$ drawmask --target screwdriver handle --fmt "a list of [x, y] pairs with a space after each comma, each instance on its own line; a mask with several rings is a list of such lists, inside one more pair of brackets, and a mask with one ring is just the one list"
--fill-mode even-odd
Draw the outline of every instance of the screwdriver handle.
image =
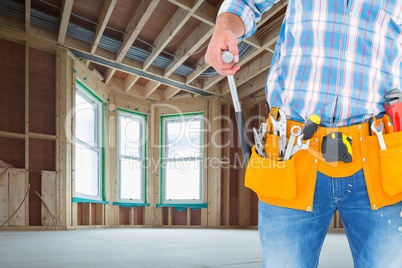
[[388, 114], [385, 114], [383, 117], [385, 132], [386, 133], [393, 133], [394, 131], [394, 129], [391, 118]]
[[317, 129], [320, 123], [320, 118], [318, 115], [314, 114], [309, 117], [309, 118], [305, 123], [302, 128], [301, 133], [303, 136], [302, 140], [307, 140], [311, 138], [313, 136]]

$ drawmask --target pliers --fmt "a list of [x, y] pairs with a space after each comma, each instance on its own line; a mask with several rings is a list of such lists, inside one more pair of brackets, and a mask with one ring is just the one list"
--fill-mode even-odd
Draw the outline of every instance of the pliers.
[[279, 117], [275, 119], [272, 115], [269, 115], [273, 127], [272, 134], [276, 135], [280, 137], [279, 144], [279, 158], [283, 158], [285, 154], [287, 142], [286, 135], [286, 123], [287, 121], [285, 113], [280, 109], [279, 110]]

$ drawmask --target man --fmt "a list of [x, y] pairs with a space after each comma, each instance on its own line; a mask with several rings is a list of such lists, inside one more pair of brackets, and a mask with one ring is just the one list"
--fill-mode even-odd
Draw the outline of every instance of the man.
[[[290, 126], [306, 121], [313, 113], [321, 117], [321, 125], [310, 146], [313, 150], [298, 153], [288, 161], [295, 164], [296, 176], [295, 195], [281, 197], [273, 190], [263, 188], [280, 188], [284, 178], [276, 173], [267, 173], [265, 180], [274, 183], [267, 187], [253, 188], [259, 196], [259, 229], [264, 267], [317, 267], [321, 248], [334, 211], [339, 211], [351, 249], [355, 267], [402, 268], [402, 174], [399, 170], [402, 163], [402, 132], [384, 133], [387, 150], [380, 150], [377, 138], [373, 133], [369, 134], [368, 120], [374, 116], [381, 118], [384, 114], [385, 94], [394, 88], [402, 89], [402, 0], [336, 0], [332, 1], [310, 0], [289, 0], [286, 15], [278, 39], [266, 85], [266, 99], [270, 106], [280, 108], [286, 115]], [[205, 57], [206, 62], [211, 65], [222, 75], [233, 75], [240, 69], [237, 44], [239, 39], [244, 39], [254, 34], [262, 12], [267, 11], [277, 1], [261, 0], [249, 1], [229, 0], [222, 3], [216, 23], [216, 27]], [[334, 139], [336, 132], [343, 138], [336, 140], [350, 150], [351, 163], [343, 159], [329, 160], [322, 157], [324, 140]], [[229, 64], [222, 63], [221, 54], [226, 49], [234, 54], [234, 61]]]

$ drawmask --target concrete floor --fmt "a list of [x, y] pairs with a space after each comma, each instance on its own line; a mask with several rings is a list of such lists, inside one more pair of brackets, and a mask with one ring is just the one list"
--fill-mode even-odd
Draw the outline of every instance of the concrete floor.
[[[259, 244], [258, 232], [254, 230], [198, 229], [154, 229], [138, 228], [136, 229], [105, 229], [58, 231], [0, 231], [0, 267], [5, 268], [55, 268], [86, 268], [93, 267], [100, 268], [123, 267], [146, 268], [215, 268], [219, 267], [236, 268], [262, 268], [262, 259]], [[325, 241], [320, 259], [320, 268], [346, 268], [353, 267], [351, 255], [345, 235], [341, 233], [329, 233]]]

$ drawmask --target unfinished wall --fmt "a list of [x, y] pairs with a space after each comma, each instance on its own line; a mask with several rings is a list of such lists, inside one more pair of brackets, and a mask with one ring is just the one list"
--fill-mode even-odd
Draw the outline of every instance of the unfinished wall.
[[[0, 40], [0, 94], [1, 98], [0, 113], [0, 159], [16, 167], [7, 174], [7, 184], [4, 179], [0, 181], [0, 225], [8, 219], [7, 228], [35, 227], [36, 229], [94, 227], [222, 227], [256, 227], [258, 214], [258, 200], [255, 193], [244, 187], [244, 164], [241, 154], [234, 113], [230, 100], [215, 98], [195, 98], [153, 102], [126, 93], [116, 80], [106, 86], [84, 63], [77, 59], [65, 49], [41, 43], [35, 43], [31, 37], [29, 42], [11, 38]], [[210, 144], [212, 139], [220, 147], [208, 146], [205, 150], [204, 155], [221, 159], [220, 166], [211, 166], [209, 162], [205, 163], [204, 200], [208, 204], [208, 208], [179, 210], [171, 207], [155, 208], [159, 202], [160, 182], [158, 172], [152, 172], [153, 166], [149, 168], [147, 183], [149, 206], [129, 208], [111, 205], [117, 198], [117, 186], [116, 109], [121, 108], [137, 111], [148, 115], [149, 127], [148, 156], [158, 160], [160, 153], [159, 148], [155, 146], [160, 139], [160, 116], [172, 112], [165, 104], [172, 105], [184, 112], [202, 111], [210, 123], [209, 131], [205, 133], [205, 141]], [[108, 204], [101, 204], [86, 202], [72, 203], [74, 193], [72, 160], [74, 156], [73, 146], [65, 134], [72, 129], [68, 115], [74, 105], [75, 79], [79, 79], [90, 89], [105, 102], [105, 162], [105, 191]], [[248, 129], [259, 126], [261, 122], [260, 118], [265, 116], [265, 103], [256, 102], [243, 106]], [[335, 228], [342, 227], [339, 217], [335, 217], [331, 226]], [[220, 130], [218, 135], [209, 135]], [[17, 209], [16, 215], [9, 219]]]
[[0, 78], [1, 84], [0, 88], [1, 92], [0, 119], [1, 117], [0, 132], [0, 159], [18, 168], [25, 168], [25, 46], [0, 39]]
[[[41, 192], [42, 170], [55, 171], [56, 137], [56, 100], [55, 96], [56, 88], [56, 73], [55, 54], [38, 50], [30, 47], [27, 43], [16, 43], [0, 39], [0, 79], [2, 83], [0, 90], [2, 101], [0, 108], [0, 159], [18, 168], [27, 170], [28, 184], [21, 191], [29, 187], [29, 191], [26, 203], [29, 204], [27, 214], [28, 219], [25, 225], [40, 226], [42, 219], [42, 202], [39, 196]], [[9, 191], [9, 198], [13, 198], [12, 191]], [[14, 182], [11, 180], [9, 186]]]

